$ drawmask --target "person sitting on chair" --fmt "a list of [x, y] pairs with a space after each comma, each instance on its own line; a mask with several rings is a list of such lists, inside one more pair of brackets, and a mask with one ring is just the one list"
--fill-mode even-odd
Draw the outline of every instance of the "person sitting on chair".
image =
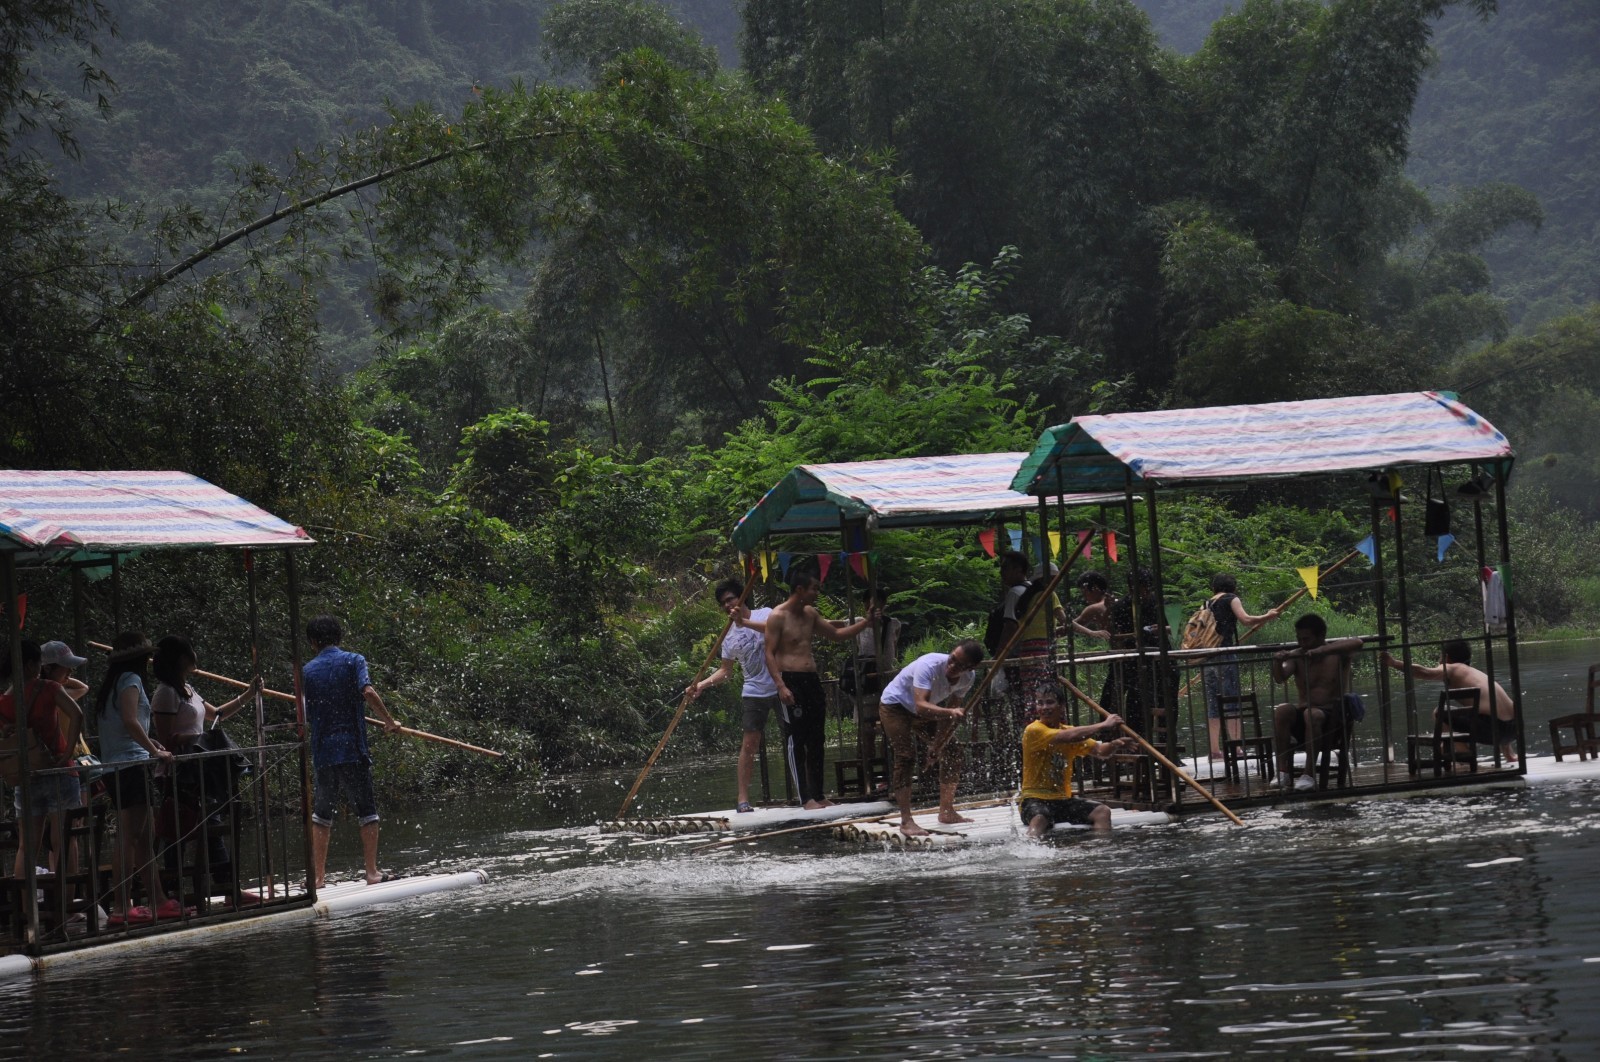
[[[1293, 677], [1298, 693], [1297, 703], [1278, 705], [1274, 711], [1275, 747], [1277, 751], [1277, 778], [1280, 788], [1304, 791], [1317, 788], [1315, 765], [1321, 741], [1340, 732], [1345, 725], [1343, 695], [1347, 689], [1352, 657], [1363, 645], [1359, 637], [1327, 641], [1327, 623], [1317, 614], [1305, 614], [1294, 623], [1298, 648], [1274, 653], [1271, 670], [1274, 681], [1287, 682]], [[1306, 772], [1298, 778], [1293, 777], [1293, 747], [1303, 743], [1306, 750]]]
[[[1517, 761], [1515, 707], [1508, 693], [1499, 683], [1491, 683], [1486, 674], [1470, 665], [1471, 647], [1467, 641], [1458, 639], [1443, 643], [1439, 667], [1410, 664], [1409, 673], [1415, 678], [1441, 681], [1448, 691], [1474, 689], [1478, 691], [1478, 707], [1470, 720], [1462, 720], [1479, 744], [1499, 745], [1503, 761], [1512, 762]], [[1383, 663], [1396, 670], [1407, 671], [1405, 663], [1384, 651], [1380, 656]]]

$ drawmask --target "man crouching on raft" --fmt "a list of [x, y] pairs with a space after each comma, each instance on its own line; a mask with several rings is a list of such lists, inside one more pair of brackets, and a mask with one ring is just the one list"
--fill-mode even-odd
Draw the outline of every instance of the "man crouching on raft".
[[1093, 734], [1122, 725], [1121, 717], [1114, 714], [1088, 726], [1063, 727], [1064, 710], [1059, 690], [1050, 686], [1042, 687], [1035, 704], [1038, 718], [1026, 727], [1022, 736], [1022, 784], [1020, 796], [1020, 816], [1032, 839], [1041, 840], [1060, 822], [1089, 826], [1098, 833], [1111, 831], [1111, 814], [1108, 805], [1072, 795], [1072, 762], [1088, 754], [1103, 758], [1138, 747], [1132, 739], [1125, 737], [1110, 741], [1096, 741]]
[[897, 674], [881, 695], [880, 721], [893, 753], [893, 792], [901, 814], [900, 830], [904, 836], [924, 836], [928, 831], [914, 822], [911, 810], [912, 777], [917, 736], [939, 749], [939, 823], [953, 824], [973, 821], [958, 814], [953, 805], [961, 769], [963, 752], [953, 738], [953, 729], [964, 716], [961, 700], [973, 685], [973, 671], [984, 658], [983, 646], [970, 638], [957, 643], [949, 653], [925, 653]]

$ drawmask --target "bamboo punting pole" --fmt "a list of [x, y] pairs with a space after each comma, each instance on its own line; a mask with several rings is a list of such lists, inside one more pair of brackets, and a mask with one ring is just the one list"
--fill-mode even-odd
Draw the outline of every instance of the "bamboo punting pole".
[[[690, 702], [694, 684], [699, 681], [700, 676], [716, 657], [724, 641], [734, 625], [735, 618], [731, 611], [727, 622], [713, 644], [705, 659], [695, 673], [663, 735], [625, 797], [615, 817], [622, 818], [662, 752]], [[735, 610], [741, 609], [752, 591], [756, 578], [755, 570], [751, 569]]]
[[[414, 728], [399, 726], [395, 732], [422, 740], [457, 748], [494, 758], [503, 758], [505, 753]], [[198, 677], [217, 682], [241, 690], [250, 688], [251, 684], [228, 676], [197, 669], [193, 673]], [[264, 687], [259, 692], [263, 696], [291, 703], [299, 703], [292, 694]], [[103, 651], [109, 651], [110, 646], [91, 641], [88, 646]], [[381, 721], [368, 716], [365, 721], [380, 728], [384, 725]]]
[[[1198, 783], [1195, 779], [1176, 765], [1124, 722], [1120, 727], [1121, 731], [1134, 739], [1159, 762], [1186, 782], [1237, 825], [1245, 826], [1241, 819]], [[1104, 717], [1109, 718], [1111, 714], [1069, 679], [1063, 682], [1071, 692], [1087, 703]]]
[[[1318, 582], [1337, 571], [1357, 556], [1362, 555], [1360, 550], [1352, 550], [1319, 574]], [[1292, 594], [1275, 608], [1281, 613], [1289, 608], [1310, 590], [1303, 586]], [[1201, 676], [1197, 673], [1191, 677], [1177, 694], [1179, 700], [1189, 693], [1195, 683]], [[1245, 643], [1268, 624], [1263, 623], [1248, 628], [1238, 644]]]

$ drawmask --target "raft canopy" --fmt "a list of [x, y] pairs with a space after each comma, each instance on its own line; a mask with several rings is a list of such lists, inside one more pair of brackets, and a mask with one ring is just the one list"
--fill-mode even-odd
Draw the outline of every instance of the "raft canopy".
[[1497, 462], [1496, 475], [1508, 474], [1514, 454], [1506, 436], [1449, 392], [1423, 392], [1086, 416], [1046, 429], [1011, 481], [1012, 490], [1038, 496], [1125, 489], [1129, 485], [1206, 485], [1254, 479], [1351, 472], [1374, 472], [1401, 466]]
[[314, 542], [305, 531], [194, 475], [176, 471], [46, 471], [0, 470], [0, 548], [17, 554], [19, 560], [39, 562], [94, 562], [111, 556], [151, 549], [192, 549], [224, 547], [269, 549], [308, 545]]
[[[1006, 452], [801, 465], [789, 472], [756, 503], [737, 524], [731, 538], [738, 549], [752, 552], [766, 535], [838, 532], [842, 520], [867, 520], [876, 528], [930, 527], [991, 524], [998, 519], [1037, 511], [1038, 499], [1011, 489], [1010, 480], [1026, 453]], [[1067, 500], [1081, 505], [1123, 500], [1120, 485], [1117, 493], [1100, 493]]]

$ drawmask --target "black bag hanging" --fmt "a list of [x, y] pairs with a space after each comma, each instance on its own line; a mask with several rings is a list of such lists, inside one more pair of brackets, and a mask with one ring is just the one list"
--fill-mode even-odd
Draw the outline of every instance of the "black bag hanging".
[[[1436, 471], [1430, 471], [1427, 480], [1424, 520], [1424, 535], [1436, 538], [1450, 533], [1450, 509], [1444, 495], [1442, 474]], [[1434, 491], [1434, 477], [1438, 476], [1438, 496]]]

